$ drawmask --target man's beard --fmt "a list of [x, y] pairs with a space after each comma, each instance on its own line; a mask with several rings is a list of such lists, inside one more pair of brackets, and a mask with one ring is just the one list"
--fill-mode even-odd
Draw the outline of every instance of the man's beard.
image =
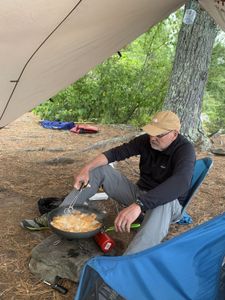
[[150, 142], [151, 146], [154, 150], [162, 151], [162, 150], [159, 146], [152, 142]]

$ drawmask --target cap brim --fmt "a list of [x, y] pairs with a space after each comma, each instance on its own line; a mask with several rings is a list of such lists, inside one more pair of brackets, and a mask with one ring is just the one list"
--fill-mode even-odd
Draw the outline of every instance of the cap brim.
[[152, 136], [156, 136], [162, 134], [167, 133], [170, 131], [163, 129], [159, 128], [150, 124], [146, 125], [142, 128], [144, 132], [145, 131], [147, 133]]

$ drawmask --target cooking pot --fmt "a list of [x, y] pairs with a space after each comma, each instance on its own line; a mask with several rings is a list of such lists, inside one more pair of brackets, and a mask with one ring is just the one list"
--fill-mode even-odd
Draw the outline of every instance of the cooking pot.
[[98, 210], [94, 208], [91, 208], [86, 205], [75, 205], [73, 210], [77, 210], [83, 213], [89, 214], [93, 213], [96, 215], [96, 219], [101, 223], [100, 227], [94, 230], [86, 232], [70, 232], [61, 230], [53, 226], [51, 223], [54, 217], [69, 214], [67, 211], [65, 206], [59, 207], [51, 211], [48, 215], [48, 223], [51, 230], [59, 236], [70, 240], [80, 238], [89, 238], [95, 235], [102, 230], [103, 226], [104, 219], [106, 215]]

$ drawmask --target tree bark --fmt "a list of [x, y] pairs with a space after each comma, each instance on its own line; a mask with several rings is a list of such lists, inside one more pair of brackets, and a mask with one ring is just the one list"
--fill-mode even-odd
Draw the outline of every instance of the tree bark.
[[197, 12], [196, 19], [192, 25], [187, 25], [182, 23], [178, 38], [175, 59], [171, 76], [169, 89], [164, 104], [164, 109], [172, 110], [178, 114], [181, 120], [182, 125], [181, 132], [183, 134], [190, 140], [194, 142], [203, 141], [204, 136], [202, 128], [201, 118], [202, 102], [205, 87], [207, 79], [213, 45], [218, 31], [216, 24], [206, 11], [201, 9], [197, 1], [192, 1], [192, 8]]

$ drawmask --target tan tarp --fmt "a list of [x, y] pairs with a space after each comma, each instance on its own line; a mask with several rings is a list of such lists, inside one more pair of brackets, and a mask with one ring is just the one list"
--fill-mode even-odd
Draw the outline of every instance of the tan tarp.
[[199, 0], [200, 5], [213, 17], [215, 21], [221, 28], [221, 29], [225, 31], [225, 0]]
[[[117, 51], [164, 18], [184, 4], [185, 0], [82, 0], [78, 1], [72, 0], [39, 0], [35, 1], [25, 0], [8, 0], [1, 3], [0, 18], [0, 127], [3, 127], [18, 117], [51, 97], [61, 90], [81, 77], [92, 68]], [[208, 4], [209, 0], [202, 1]]]

